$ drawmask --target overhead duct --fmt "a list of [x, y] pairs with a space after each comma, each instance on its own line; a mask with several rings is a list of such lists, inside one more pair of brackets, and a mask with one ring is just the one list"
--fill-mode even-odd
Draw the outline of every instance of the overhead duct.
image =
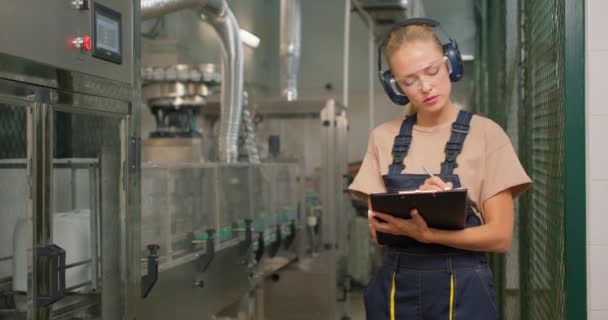
[[243, 46], [240, 36], [240, 29], [235, 17], [225, 0], [141, 0], [142, 19], [150, 19], [188, 8], [197, 10], [204, 17], [204, 21], [210, 24], [216, 31], [221, 41], [222, 53], [222, 69], [220, 130], [218, 151], [220, 161], [230, 163], [238, 162], [238, 133], [241, 121], [243, 94]]
[[280, 53], [281, 63], [280, 67], [282, 96], [288, 101], [292, 101], [296, 100], [298, 95], [297, 86], [297, 78], [299, 70], [301, 46], [301, 8], [299, 0], [281, 0], [280, 5]]

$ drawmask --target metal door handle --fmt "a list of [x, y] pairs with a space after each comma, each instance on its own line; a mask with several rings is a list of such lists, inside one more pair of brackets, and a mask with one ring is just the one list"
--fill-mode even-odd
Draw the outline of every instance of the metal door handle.
[[141, 297], [146, 298], [152, 289], [155, 285], [158, 279], [158, 251], [160, 248], [160, 246], [156, 244], [151, 244], [147, 246], [149, 251], [149, 255], [147, 259], [147, 275], [143, 276], [141, 280]]

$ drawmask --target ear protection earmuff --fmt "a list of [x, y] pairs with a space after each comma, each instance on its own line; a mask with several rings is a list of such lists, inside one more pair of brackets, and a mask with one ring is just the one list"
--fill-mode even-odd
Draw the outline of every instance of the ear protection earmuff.
[[[405, 105], [410, 101], [401, 90], [396, 82], [390, 68], [382, 72], [382, 48], [386, 46], [393, 32], [401, 28], [411, 25], [425, 25], [435, 29], [440, 26], [438, 21], [426, 18], [413, 18], [400, 22], [391, 28], [378, 47], [378, 55], [377, 59], [379, 80], [382, 86], [392, 102], [398, 105]], [[463, 62], [456, 41], [448, 37], [446, 42], [442, 44], [444, 55], [447, 61], [450, 79], [453, 83], [459, 80], [463, 77]], [[440, 40], [442, 39], [438, 36]]]

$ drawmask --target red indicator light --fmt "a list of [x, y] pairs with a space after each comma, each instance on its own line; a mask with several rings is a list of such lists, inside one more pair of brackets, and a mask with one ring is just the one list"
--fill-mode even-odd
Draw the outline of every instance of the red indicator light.
[[83, 40], [82, 48], [87, 52], [90, 52], [92, 47], [91, 37], [87, 35], [85, 35], [82, 40]]

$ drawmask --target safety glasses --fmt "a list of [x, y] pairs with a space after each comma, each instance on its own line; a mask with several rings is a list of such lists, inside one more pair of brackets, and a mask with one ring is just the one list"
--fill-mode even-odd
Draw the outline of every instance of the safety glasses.
[[443, 56], [443, 57], [432, 62], [432, 63], [425, 67], [412, 73], [407, 74], [396, 77], [390, 80], [391, 85], [396, 93], [400, 95], [405, 96], [402, 89], [406, 90], [416, 88], [420, 88], [422, 85], [422, 80], [421, 75], [425, 77], [428, 80], [432, 80], [436, 78], [441, 72], [443, 63], [447, 65], [449, 74], [452, 72], [452, 67], [447, 57]]

